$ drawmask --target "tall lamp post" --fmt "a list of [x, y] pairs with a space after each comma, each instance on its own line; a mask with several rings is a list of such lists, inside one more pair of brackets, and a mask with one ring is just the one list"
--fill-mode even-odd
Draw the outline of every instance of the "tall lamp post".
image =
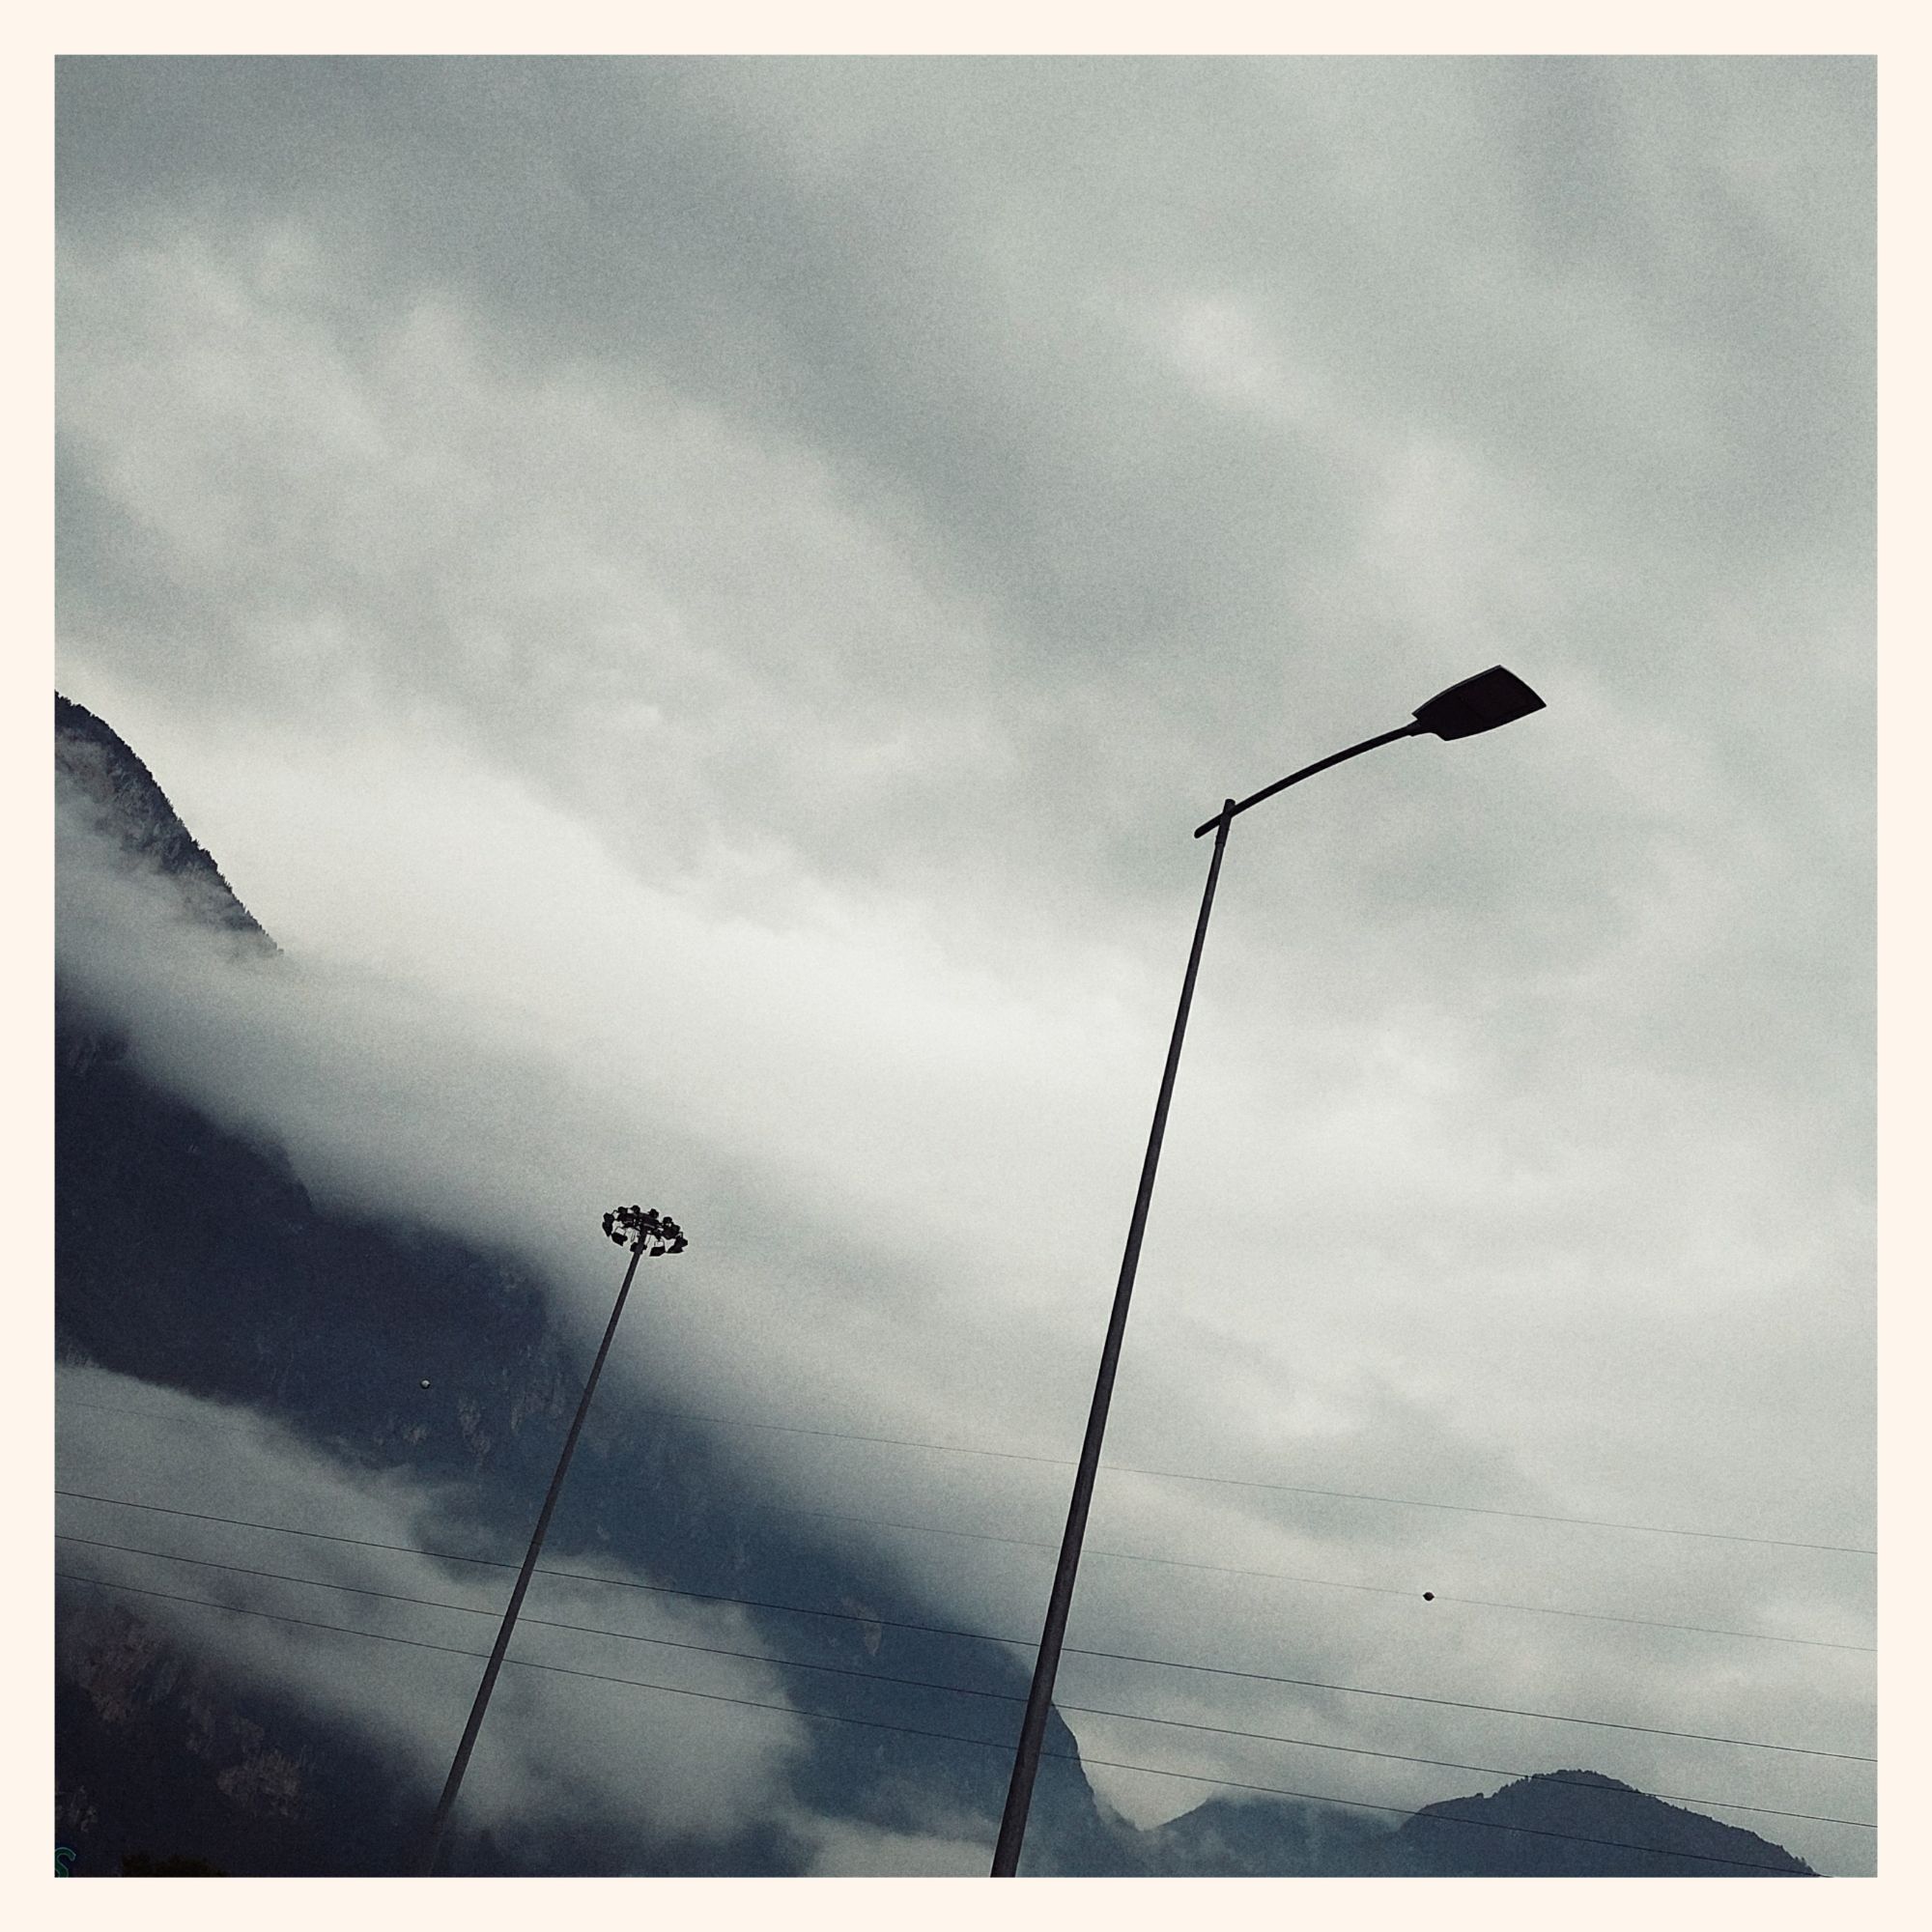
[[1225, 844], [1232, 819], [1257, 803], [1329, 767], [1402, 738], [1429, 732], [1446, 741], [1478, 734], [1544, 708], [1544, 699], [1500, 665], [1451, 687], [1420, 705], [1407, 724], [1352, 746], [1278, 781], [1239, 801], [1226, 800], [1220, 812], [1196, 829], [1195, 838], [1214, 832], [1212, 852], [1151, 1126], [1023, 1722], [991, 1872], [996, 1877], [1016, 1874], [1074, 1583], [1133, 1283], [1180, 1051]]
[[654, 1209], [640, 1209], [636, 1204], [606, 1212], [602, 1224], [607, 1236], [632, 1254], [603, 1339], [593, 1363], [491, 1653], [435, 1813], [417, 1857], [416, 1875], [431, 1876], [440, 1844], [555, 1507], [603, 1367], [611, 1345], [639, 1259], [647, 1253], [654, 1257], [681, 1252], [689, 1243], [675, 1222]]

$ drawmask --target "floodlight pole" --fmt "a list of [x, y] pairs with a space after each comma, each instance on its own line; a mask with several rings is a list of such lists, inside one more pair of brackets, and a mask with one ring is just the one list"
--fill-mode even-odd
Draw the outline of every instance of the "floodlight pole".
[[1196, 838], [1212, 830], [1214, 844], [1152, 1122], [1021, 1731], [991, 1870], [994, 1877], [1016, 1875], [1072, 1594], [1128, 1308], [1182, 1042], [1229, 827], [1234, 816], [1296, 782], [1395, 740], [1428, 731], [1444, 738], [1472, 735], [1543, 707], [1542, 698], [1498, 666], [1452, 687], [1417, 710], [1413, 722], [1311, 764], [1238, 801], [1227, 799], [1221, 811], [1195, 830]]
[[603, 1367], [612, 1342], [639, 1261], [647, 1250], [654, 1255], [679, 1252], [687, 1243], [676, 1224], [660, 1218], [654, 1209], [643, 1215], [635, 1208], [614, 1210], [604, 1217], [605, 1232], [615, 1241], [630, 1241], [631, 1258], [564, 1444], [437, 1807], [418, 1854], [415, 1875], [432, 1876], [441, 1841], [539, 1555]]

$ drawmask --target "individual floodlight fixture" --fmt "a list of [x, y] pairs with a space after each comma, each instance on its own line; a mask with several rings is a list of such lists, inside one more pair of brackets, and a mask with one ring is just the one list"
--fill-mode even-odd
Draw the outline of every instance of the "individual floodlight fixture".
[[514, 1586], [434, 1816], [419, 1847], [415, 1871], [430, 1876], [524, 1600], [528, 1587], [605, 1361], [611, 1349], [639, 1260], [647, 1253], [653, 1257], [681, 1252], [688, 1244], [683, 1233], [669, 1217], [633, 1204], [607, 1211], [602, 1218], [603, 1231], [614, 1243], [629, 1250], [630, 1259], [601, 1344], [591, 1367], [573, 1421], [568, 1432], [521, 1570]]
[[1234, 816], [1293, 783], [1382, 745], [1427, 732], [1447, 740], [1477, 734], [1544, 708], [1544, 701], [1521, 680], [1499, 665], [1440, 692], [1412, 713], [1413, 722], [1357, 744], [1279, 780], [1242, 800], [1227, 799], [1219, 812], [1195, 830], [1197, 838], [1213, 831], [1214, 844], [1165, 1065], [1050, 1596], [992, 1865], [993, 1877], [1016, 1875], [1072, 1593], [1111, 1396], [1164, 1129], [1223, 852]]
[[1545, 702], [1525, 682], [1499, 665], [1445, 689], [1416, 709], [1411, 732], [1429, 732], [1444, 740], [1454, 740], [1490, 730], [1544, 708]]

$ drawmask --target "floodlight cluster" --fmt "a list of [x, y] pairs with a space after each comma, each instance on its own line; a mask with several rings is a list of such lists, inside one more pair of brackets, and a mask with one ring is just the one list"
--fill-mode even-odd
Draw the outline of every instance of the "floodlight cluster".
[[632, 1204], [605, 1212], [602, 1223], [605, 1235], [616, 1244], [656, 1256], [681, 1252], [688, 1244], [683, 1232], [669, 1216]]

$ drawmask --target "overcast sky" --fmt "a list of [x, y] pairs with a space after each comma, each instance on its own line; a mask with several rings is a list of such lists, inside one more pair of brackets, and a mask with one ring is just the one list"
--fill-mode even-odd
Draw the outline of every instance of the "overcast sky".
[[[63, 964], [130, 1019], [146, 1065], [222, 1118], [275, 1136], [319, 1195], [517, 1243], [548, 1271], [573, 1333], [609, 1307], [603, 1208], [654, 1202], [688, 1229], [599, 1400], [1061, 1458], [1076, 1451], [1203, 873], [1207, 814], [1502, 661], [1548, 709], [1470, 742], [1403, 741], [1254, 811], [1230, 838], [1107, 1440], [1119, 1465], [1865, 1549], [1873, 1528], [1873, 72], [1864, 61], [66, 62], [59, 89], [59, 687], [127, 737], [290, 960], [284, 975], [220, 972], [168, 938], [130, 947], [125, 893], [63, 845]], [[1873, 1751], [1869, 1556], [1319, 1499], [1122, 1473], [1101, 1477], [1070, 1639], [1856, 1753]], [[1037, 1629], [1051, 1553], [924, 1534], [939, 1527], [1057, 1540], [1065, 1469], [741, 1432], [749, 1488], [843, 1517], [826, 1535], [974, 1628]], [[1671, 1794], [1870, 1818], [1869, 1766], [1628, 1738], [1558, 1746], [1414, 1712], [1351, 1719], [1382, 1747], [1535, 1770], [1580, 1762]], [[1724, 1812], [1834, 1871], [1869, 1869], [1870, 1833]], [[1103, 1795], [1142, 1822], [1198, 1803], [1201, 1790], [1096, 1771]], [[1280, 1764], [1231, 1742], [1189, 1758], [1238, 1779]], [[1107, 1719], [1071, 1719], [1086, 1750], [1132, 1755]], [[1401, 1804], [1448, 1787], [1376, 1775]]]

